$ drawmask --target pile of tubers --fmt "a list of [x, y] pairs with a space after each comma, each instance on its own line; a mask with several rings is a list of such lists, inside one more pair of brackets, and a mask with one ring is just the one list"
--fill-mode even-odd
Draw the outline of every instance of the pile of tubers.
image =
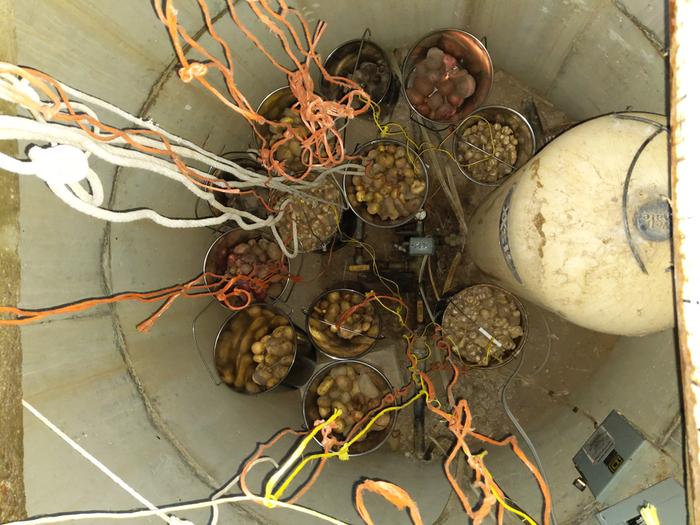
[[215, 346], [215, 366], [223, 382], [236, 391], [251, 394], [263, 392], [272, 388], [281, 382], [287, 375], [294, 361], [296, 334], [287, 317], [277, 314], [272, 308], [260, 305], [255, 305], [237, 313], [227, 324], [226, 328], [220, 333]]
[[260, 279], [265, 279], [269, 285], [267, 288], [249, 287], [247, 281], [242, 281], [237, 287], [245, 288], [253, 294], [255, 300], [262, 301], [268, 296], [273, 297], [278, 297], [284, 289], [284, 282], [288, 277], [288, 268], [282, 252], [275, 242], [264, 238], [254, 238], [239, 242], [229, 247], [226, 256], [226, 273], [232, 276], [240, 275]]
[[[299, 111], [291, 108], [285, 108], [279, 121], [285, 124], [291, 125], [294, 137], [282, 143], [274, 153], [275, 160], [285, 163], [285, 167], [287, 172], [291, 174], [304, 172], [307, 168], [302, 161], [302, 143], [296, 137], [307, 137], [309, 133], [301, 118]], [[270, 125], [267, 139], [270, 145], [274, 144], [285, 138], [285, 134], [289, 128], [283, 125]]]
[[[293, 248], [293, 227], [295, 223], [300, 252], [309, 252], [322, 249], [336, 233], [341, 213], [340, 202], [342, 197], [339, 189], [331, 178], [327, 177], [321, 185], [305, 191], [306, 197], [295, 195], [288, 197], [291, 202], [284, 207], [281, 220], [277, 223], [277, 227], [283, 240], [288, 247]], [[279, 203], [284, 198], [289, 194], [278, 194], [272, 199]]]
[[466, 99], [472, 96], [476, 89], [476, 80], [464, 67], [460, 66], [458, 59], [453, 55], [445, 52], [439, 47], [430, 47], [424, 59], [416, 64], [409, 86], [406, 90], [406, 95], [412, 106], [422, 115], [432, 120], [443, 122], [450, 122], [458, 118], [458, 111]]
[[[512, 128], [505, 124], [497, 123], [491, 124], [480, 118], [477, 123], [468, 127], [465, 125], [457, 144], [457, 159], [462, 168], [466, 170], [471, 178], [479, 182], [490, 183], [495, 183], [513, 171], [510, 167], [496, 160], [493, 156], [514, 167], [518, 157], [518, 141]], [[489, 154], [484, 154], [469, 144], [475, 145]]]
[[[321, 380], [315, 390], [317, 397], [311, 415], [313, 419], [327, 419], [336, 408], [342, 412], [339, 418], [335, 420], [335, 427], [333, 431], [337, 436], [346, 437], [355, 424], [362, 420], [369, 412], [379, 407], [383, 398], [389, 391], [386, 382], [369, 367], [353, 363], [341, 363], [331, 367], [327, 374]], [[386, 430], [392, 422], [392, 415], [387, 413], [381, 416], [371, 427], [371, 431], [378, 432]], [[372, 433], [368, 432], [357, 441], [361, 441]]]
[[365, 168], [365, 175], [356, 175], [351, 178], [347, 190], [349, 203], [358, 213], [363, 209], [370, 216], [375, 216], [384, 222], [395, 221], [414, 215], [421, 208], [427, 188], [426, 178], [422, 162], [406, 147], [391, 143], [382, 143], [369, 150], [363, 157], [363, 164]]
[[372, 100], [377, 101], [381, 99], [387, 91], [391, 78], [391, 72], [388, 64], [385, 61], [381, 60], [376, 62], [368, 61], [364, 61], [360, 63], [355, 71], [351, 76], [351, 79], [359, 84], [370, 96]]
[[[500, 362], [513, 353], [524, 334], [520, 309], [517, 302], [508, 292], [489, 285], [477, 285], [462, 290], [451, 299], [443, 318], [443, 329], [456, 347], [456, 350], [463, 359], [471, 363], [484, 366]], [[482, 333], [480, 328], [490, 334], [500, 345]]]
[[[309, 314], [309, 335], [318, 348], [325, 353], [334, 357], [356, 357], [366, 352], [374, 343], [380, 331], [380, 323], [378, 314], [374, 305], [370, 303], [362, 304], [364, 297], [360, 292], [349, 290], [333, 290], [323, 295], [313, 306]], [[352, 313], [337, 326], [338, 321], [352, 308]]]

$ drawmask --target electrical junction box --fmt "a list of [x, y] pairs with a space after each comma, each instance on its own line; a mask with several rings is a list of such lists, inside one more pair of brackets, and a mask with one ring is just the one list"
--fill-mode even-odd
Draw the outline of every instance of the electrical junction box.
[[435, 247], [434, 238], [429, 236], [425, 237], [411, 237], [409, 240], [409, 255], [414, 256], [420, 256], [431, 255], [435, 252]]
[[596, 514], [597, 519], [601, 525], [645, 525], [639, 510], [648, 503], [656, 507], [660, 523], [664, 525], [682, 525], [687, 523], [687, 509], [684, 488], [674, 480], [669, 478], [618, 503]]
[[630, 459], [645, 441], [642, 435], [617, 411], [612, 411], [603, 422], [588, 439], [572, 460], [581, 477], [574, 484], [581, 489], [588, 487], [596, 499], [600, 501], [604, 500], [607, 492], [614, 484], [627, 465]]

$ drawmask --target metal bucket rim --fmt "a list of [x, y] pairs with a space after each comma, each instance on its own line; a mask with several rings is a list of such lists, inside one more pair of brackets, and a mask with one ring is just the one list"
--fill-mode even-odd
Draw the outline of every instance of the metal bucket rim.
[[418, 40], [410, 49], [406, 55], [402, 64], [401, 71], [401, 91], [412, 112], [427, 122], [440, 126], [451, 125], [455, 124], [455, 121], [436, 121], [424, 116], [417, 111], [406, 95], [406, 84], [408, 73], [406, 70], [408, 66], [408, 59], [416, 48], [426, 39], [437, 34], [441, 34], [451, 32], [460, 33], [473, 39], [484, 52], [488, 60], [492, 80], [483, 100], [487, 99], [492, 87], [493, 81], [493, 62], [486, 46], [474, 35], [464, 30], [453, 28], [442, 28], [426, 34]]
[[[213, 292], [212, 288], [207, 278], [207, 262], [214, 247], [220, 240], [226, 236], [235, 232], [247, 232], [254, 233], [256, 230], [245, 230], [242, 228], [234, 228], [223, 233], [216, 238], [208, 248], [203, 261], [203, 273], [205, 286], [209, 292]], [[268, 304], [273, 305], [279, 301], [289, 289], [292, 283], [291, 279], [289, 276], [285, 279], [285, 283], [282, 290], [278, 296], [274, 298], [270, 298], [270, 303], [251, 303], [249, 306], [256, 304]], [[262, 231], [259, 231], [259, 238], [264, 238], [270, 241], [275, 242], [274, 238]], [[289, 257], [283, 253], [283, 257], [287, 264], [288, 271], [291, 271], [291, 261]], [[223, 304], [220, 300], [216, 302], [228, 310], [232, 310]]]
[[[506, 365], [516, 358], [521, 352], [527, 341], [529, 333], [529, 325], [527, 312], [519, 298], [513, 293], [498, 285], [490, 283], [477, 283], [465, 287], [454, 293], [452, 297], [458, 294], [478, 286], [486, 286], [503, 292], [513, 299], [521, 314], [521, 326], [523, 330], [523, 335], [516, 346], [505, 359], [494, 364], [480, 365], [466, 361], [468, 366], [472, 368], [485, 369], [492, 370]], [[441, 324], [444, 325], [444, 318], [445, 310]], [[451, 302], [451, 298], [448, 298], [448, 304]]]
[[[220, 155], [221, 157], [236, 163], [239, 160], [246, 160], [255, 163], [260, 167], [260, 171], [267, 173], [265, 169], [258, 160], [245, 151], [229, 151]], [[218, 171], [224, 171], [214, 167], [210, 167], [207, 174], [212, 175]], [[212, 206], [211, 202], [208, 202], [208, 207], [212, 213], [222, 213]], [[216, 200], [217, 193], [212, 192], [208, 187], [203, 190], [212, 193]]]
[[[297, 252], [299, 255], [319, 253], [327, 253], [328, 247], [341, 240], [344, 233], [335, 228], [333, 232], [323, 242], [319, 247], [305, 251], [300, 245]], [[332, 182], [332, 185], [338, 190], [337, 199], [337, 207], [339, 216], [338, 227], [342, 221], [343, 214], [348, 210], [342, 208], [347, 201], [344, 195], [344, 190], [333, 176], [329, 175], [327, 180]], [[276, 205], [281, 200], [287, 197], [295, 198], [294, 194], [275, 189], [270, 189], [270, 205]]]
[[[276, 315], [281, 315], [285, 317], [294, 331], [295, 335], [293, 342], [293, 357], [292, 362], [284, 376], [271, 388], [255, 393], [237, 390], [234, 386], [223, 382], [230, 389], [239, 394], [250, 396], [255, 396], [268, 393], [279, 387], [287, 377], [291, 371], [297, 358], [298, 346], [297, 338], [299, 329], [293, 322], [291, 318], [286, 312], [282, 311], [279, 307], [272, 304], [260, 303], [252, 303], [245, 308], [232, 312], [224, 321], [220, 327], [214, 342], [213, 351], [214, 362], [216, 358], [216, 347], [222, 333], [229, 323], [238, 315], [246, 311], [249, 307], [256, 306], [274, 310]], [[215, 365], [214, 367], [221, 380], [221, 377]]]
[[[309, 387], [315, 380], [325, 372], [336, 366], [347, 364], [357, 364], [368, 367], [380, 376], [386, 383], [389, 393], [393, 391], [393, 386], [389, 380], [385, 375], [377, 366], [358, 359], [346, 359], [342, 360], [338, 360], [328, 363], [314, 373], [305, 386], [302, 397], [302, 415], [305, 426], [310, 427], [306, 411], [306, 401], [309, 394]], [[377, 450], [385, 444], [392, 432], [397, 420], [397, 416], [396, 411], [390, 412], [391, 420], [389, 424], [382, 432], [386, 432], [385, 436], [381, 440], [378, 444], [369, 450], [357, 453], [351, 453], [351, 446], [348, 451], [348, 456], [362, 456], [373, 452]], [[321, 442], [315, 434], [314, 439], [316, 443], [322, 446]], [[398, 406], [394, 402], [391, 406]], [[385, 392], [382, 397], [386, 396]]]
[[[374, 41], [368, 38], [356, 38], [343, 42], [333, 49], [327, 56], [323, 63], [323, 67], [327, 70], [328, 62], [344, 47], [350, 44], [364, 42], [363, 46], [368, 44], [378, 50], [390, 70], [390, 76], [389, 81], [383, 94], [379, 99], [374, 101], [375, 103], [380, 104], [385, 100], [391, 89], [392, 82], [394, 75], [386, 51], [378, 44]], [[322, 93], [327, 84], [327, 82], [322, 78], [320, 84]]]
[[[260, 114], [261, 109], [268, 100], [275, 95], [280, 92], [287, 91], [293, 96], [294, 96], [289, 85], [284, 85], [280, 87], [273, 90], [266, 95], [256, 109], [256, 113]], [[254, 140], [259, 149], [261, 145], [260, 143], [260, 139], [256, 131], [256, 126], [261, 126], [258, 124], [252, 124], [252, 132]], [[315, 95], [320, 97], [319, 93], [315, 91], [313, 92]]]
[[348, 178], [353, 176], [346, 173], [343, 176], [343, 193], [349, 209], [361, 220], [367, 224], [374, 227], [388, 229], [396, 228], [402, 226], [415, 219], [416, 217], [424, 207], [429, 194], [429, 178], [427, 165], [414, 149], [409, 145], [394, 139], [380, 138], [376, 138], [359, 146], [356, 153], [360, 154], [365, 150], [377, 144], [382, 144], [387, 143], [396, 145], [407, 148], [419, 161], [423, 171], [425, 184], [425, 191], [419, 208], [415, 213], [398, 220], [391, 224], [381, 224], [373, 222], [363, 217], [353, 206], [350, 202], [347, 196], [348, 186]]
[[524, 124], [532, 140], [532, 150], [529, 156], [522, 165], [526, 163], [535, 155], [536, 149], [536, 141], [534, 131], [530, 123], [521, 113], [514, 109], [507, 106], [499, 105], [487, 105], [478, 108], [462, 120], [455, 129], [452, 141], [452, 154], [459, 170], [464, 176], [472, 182], [481, 186], [496, 187], [501, 185], [520, 168], [516, 168], [513, 172], [502, 177], [496, 182], [490, 183], [479, 181], [471, 177], [458, 161], [457, 151], [457, 147], [461, 130], [465, 126], [467, 121], [483, 110], [493, 110], [491, 109], [503, 110], [512, 114]]
[[[309, 324], [311, 313], [316, 304], [324, 297], [330, 293], [336, 291], [343, 291], [352, 292], [364, 297], [363, 293], [355, 289], [344, 287], [346, 288], [335, 288], [327, 290], [319, 294], [310, 304], [310, 306], [305, 316], [305, 326], [308, 337], [312, 345], [320, 352], [334, 361], [341, 361], [356, 360], [368, 354], [375, 346], [378, 340], [376, 338], [366, 350], [356, 356], [346, 358], [334, 355], [323, 349], [316, 341], [311, 333]], [[383, 326], [381, 315], [379, 315], [379, 311], [373, 303], [369, 303], [371, 304], [381, 333]]]

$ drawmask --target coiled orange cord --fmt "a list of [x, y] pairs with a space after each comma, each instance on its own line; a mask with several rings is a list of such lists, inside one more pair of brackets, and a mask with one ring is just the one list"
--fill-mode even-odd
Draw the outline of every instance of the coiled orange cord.
[[[230, 19], [267, 59], [272, 65], [286, 76], [291, 92], [297, 101], [291, 108], [299, 113], [305, 129], [294, 128], [290, 123], [269, 120], [255, 110], [238, 87], [235, 78], [235, 65], [230, 47], [215, 29], [206, 0], [197, 0], [209, 34], [221, 48], [225, 57], [225, 64], [199, 44], [178, 21], [178, 13], [173, 0], [155, 0], [154, 5], [159, 18], [166, 27], [181, 66], [179, 76], [185, 82], [196, 81], [225, 105], [250, 122], [259, 141], [261, 164], [272, 174], [292, 180], [303, 180], [316, 167], [324, 168], [334, 167], [347, 159], [342, 138], [335, 125], [338, 119], [352, 119], [370, 109], [370, 97], [352, 80], [331, 75], [325, 69], [316, 48], [326, 28], [325, 22], [320, 22], [312, 33], [306, 20], [296, 9], [290, 8], [284, 0], [278, 0], [278, 9], [273, 9], [267, 0], [248, 1], [247, 5], [260, 23], [272, 32], [293, 64], [292, 68], [282, 65], [242, 21], [232, 0], [226, 0]], [[284, 144], [294, 139], [301, 144], [301, 159], [307, 170], [298, 175], [288, 174], [283, 161], [276, 160], [274, 154]], [[317, 67], [326, 81], [342, 87], [345, 93], [340, 100], [326, 100], [315, 93], [311, 67]], [[261, 129], [265, 125], [285, 128], [281, 139], [271, 145]], [[212, 70], [217, 71], [222, 77], [226, 86], [226, 95], [214, 87], [207, 77]], [[190, 60], [184, 50], [183, 42], [202, 57], [201, 61]], [[301, 34], [294, 28], [293, 21], [301, 25]], [[359, 101], [359, 107], [353, 107]]]

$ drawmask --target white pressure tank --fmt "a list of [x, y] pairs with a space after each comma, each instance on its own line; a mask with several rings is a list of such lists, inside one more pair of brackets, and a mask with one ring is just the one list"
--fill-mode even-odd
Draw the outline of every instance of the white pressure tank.
[[643, 113], [626, 113], [602, 116], [580, 124], [556, 138], [484, 201], [471, 218], [467, 245], [477, 266], [507, 289], [556, 313], [575, 324], [600, 332], [623, 335], [644, 335], [671, 327], [674, 323], [670, 231], [669, 178], [667, 146], [668, 134], [665, 117]]

